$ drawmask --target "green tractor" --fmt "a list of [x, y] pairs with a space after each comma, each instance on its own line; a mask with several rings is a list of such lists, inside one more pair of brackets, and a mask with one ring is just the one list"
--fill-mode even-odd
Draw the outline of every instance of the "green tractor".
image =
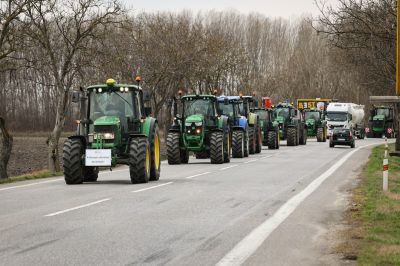
[[173, 99], [174, 120], [173, 124], [169, 130], [167, 138], [167, 152], [168, 162], [170, 165], [181, 164], [187, 164], [189, 161], [189, 151], [201, 155], [201, 158], [210, 158], [212, 164], [220, 164], [230, 162], [231, 152], [230, 125], [227, 116], [222, 115], [218, 107], [218, 100], [216, 96], [212, 95], [189, 95]]
[[255, 101], [253, 96], [240, 96], [243, 101], [240, 105], [240, 114], [247, 117], [248, 122], [249, 126], [249, 154], [261, 153], [262, 147], [262, 133], [260, 121], [259, 116], [255, 113], [250, 110], [256, 108], [257, 102]]
[[368, 133], [368, 137], [373, 138], [377, 137], [380, 138], [384, 135], [388, 138], [393, 138], [395, 135], [394, 125], [395, 127], [394, 118], [394, 111], [393, 107], [387, 106], [373, 106], [370, 112], [369, 124]]
[[326, 122], [324, 111], [316, 109], [304, 109], [303, 111], [304, 113], [307, 130], [307, 135], [310, 136], [315, 137], [317, 138], [317, 142], [326, 142], [327, 136], [327, 120]]
[[275, 113], [273, 109], [269, 108], [255, 108], [251, 110], [260, 117], [260, 124], [262, 131], [262, 143], [264, 146], [268, 146], [268, 149], [279, 149], [280, 142], [279, 131], [279, 124], [276, 120], [275, 117]]
[[306, 145], [307, 141], [307, 130], [304, 119], [303, 113], [297, 109], [291, 104], [284, 102], [286, 103], [280, 103], [274, 108], [275, 114], [275, 121], [277, 121], [279, 125], [279, 134], [281, 140], [287, 140], [287, 145], [289, 146]]
[[107, 80], [106, 84], [94, 85], [73, 93], [71, 102], [80, 103], [80, 116], [76, 135], [70, 137], [65, 141], [63, 151], [63, 163], [64, 175], [66, 184], [79, 184], [85, 182], [93, 182], [97, 181], [100, 167], [114, 168], [117, 164], [124, 164], [129, 166], [130, 178], [132, 183], [145, 183], [151, 180], [158, 180], [160, 176], [160, 146], [157, 120], [150, 116], [151, 108], [145, 107], [144, 93], [139, 85], [140, 78], [136, 78], [138, 85], [118, 84], [112, 79]]

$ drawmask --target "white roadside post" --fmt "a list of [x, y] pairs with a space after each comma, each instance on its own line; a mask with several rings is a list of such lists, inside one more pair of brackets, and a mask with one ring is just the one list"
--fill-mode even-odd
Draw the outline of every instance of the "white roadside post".
[[385, 152], [383, 162], [383, 190], [386, 191], [388, 190], [388, 167], [389, 169], [387, 154], [388, 156], [388, 148], [387, 137], [385, 137]]

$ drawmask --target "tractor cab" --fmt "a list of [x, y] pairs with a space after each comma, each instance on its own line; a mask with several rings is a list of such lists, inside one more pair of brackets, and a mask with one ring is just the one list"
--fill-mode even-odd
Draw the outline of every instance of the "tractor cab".
[[[231, 126], [231, 129], [236, 126], [241, 126], [241, 120], [246, 119], [240, 112], [240, 107], [243, 103], [243, 101], [240, 97], [236, 96], [222, 96], [218, 97], [218, 106], [221, 113], [221, 114], [226, 116], [229, 118], [229, 122]], [[247, 120], [244, 122], [247, 123]]]
[[317, 109], [305, 109], [303, 110], [304, 114], [304, 119], [308, 128], [315, 128], [316, 125], [319, 124], [320, 121], [324, 120], [324, 116], [323, 112]]

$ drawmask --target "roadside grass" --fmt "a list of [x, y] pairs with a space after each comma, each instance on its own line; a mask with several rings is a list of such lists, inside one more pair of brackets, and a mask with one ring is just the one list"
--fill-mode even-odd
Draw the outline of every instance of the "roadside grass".
[[[400, 157], [389, 157], [389, 191], [384, 193], [382, 187], [382, 175], [384, 150], [384, 146], [379, 146], [373, 149], [368, 163], [364, 169], [359, 187], [354, 190], [353, 197], [353, 205], [347, 213], [348, 219], [350, 219], [350, 227], [347, 237], [349, 241], [347, 241], [348, 249], [345, 248], [345, 259], [355, 253], [355, 257], [360, 265], [400, 265]], [[394, 150], [394, 145], [390, 145], [390, 149]]]
[[22, 181], [30, 180], [47, 178], [52, 177], [61, 176], [64, 174], [61, 172], [53, 173], [47, 170], [43, 170], [41, 171], [36, 171], [28, 174], [12, 177], [10, 177], [6, 179], [2, 179], [0, 180], [0, 184], [11, 183]]

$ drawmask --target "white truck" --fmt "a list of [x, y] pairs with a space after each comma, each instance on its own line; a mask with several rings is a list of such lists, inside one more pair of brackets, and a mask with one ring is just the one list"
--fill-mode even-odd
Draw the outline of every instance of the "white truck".
[[352, 133], [360, 139], [364, 139], [365, 135], [365, 128], [363, 124], [364, 115], [365, 115], [364, 109], [364, 105], [360, 105], [352, 103], [345, 103], [333, 102], [328, 105], [327, 110], [327, 118], [328, 136], [332, 133], [333, 129], [338, 127], [351, 129]]

